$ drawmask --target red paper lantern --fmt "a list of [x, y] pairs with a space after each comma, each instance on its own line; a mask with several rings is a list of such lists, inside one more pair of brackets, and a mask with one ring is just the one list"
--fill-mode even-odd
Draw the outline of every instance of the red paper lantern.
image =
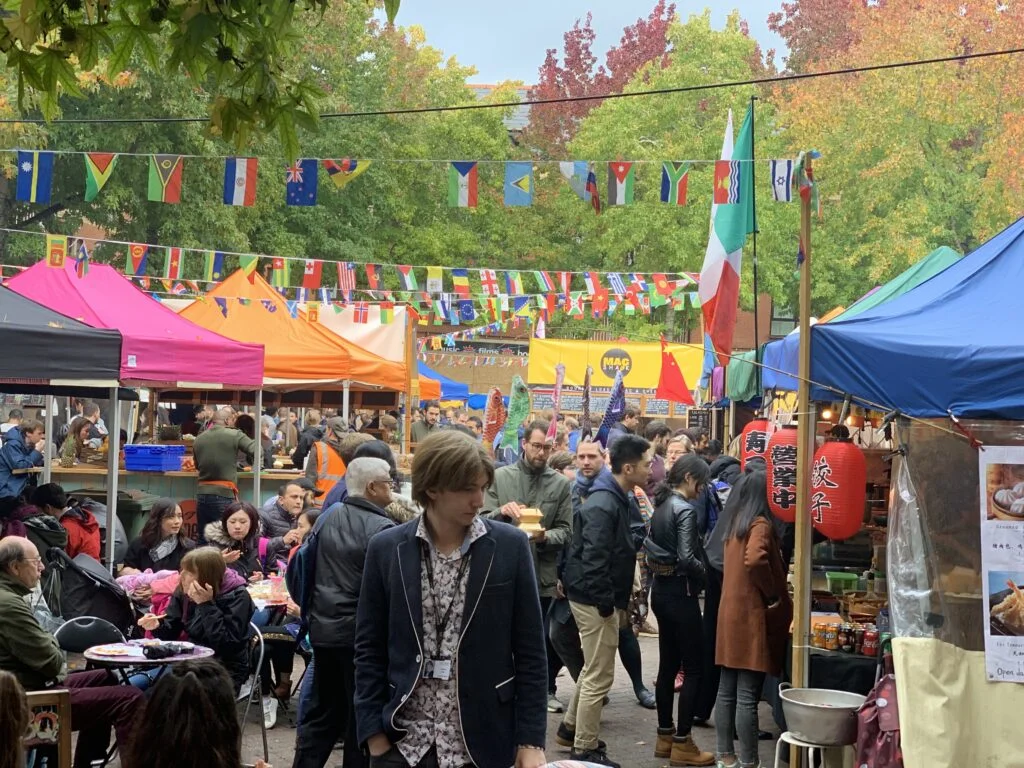
[[766, 461], [768, 503], [771, 510], [778, 518], [786, 522], [794, 522], [796, 514], [797, 430], [796, 426], [786, 426], [772, 433], [768, 441], [765, 457]]
[[861, 449], [848, 440], [833, 440], [827, 442], [815, 452], [812, 471], [810, 505], [813, 527], [831, 540], [844, 540], [860, 532], [865, 511], [867, 467], [865, 458]]
[[761, 418], [750, 421], [741, 432], [741, 468], [745, 468], [747, 460], [754, 457], [765, 458], [769, 438], [773, 431], [772, 426], [768, 420]]

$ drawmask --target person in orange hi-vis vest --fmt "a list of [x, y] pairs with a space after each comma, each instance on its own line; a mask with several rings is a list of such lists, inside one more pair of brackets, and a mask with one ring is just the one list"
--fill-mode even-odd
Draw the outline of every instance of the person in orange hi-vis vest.
[[344, 475], [346, 470], [346, 464], [341, 455], [340, 441], [348, 432], [344, 418], [335, 416], [327, 419], [324, 439], [313, 444], [307, 459], [305, 472], [307, 477], [314, 482], [319, 490], [325, 493], [329, 492]]

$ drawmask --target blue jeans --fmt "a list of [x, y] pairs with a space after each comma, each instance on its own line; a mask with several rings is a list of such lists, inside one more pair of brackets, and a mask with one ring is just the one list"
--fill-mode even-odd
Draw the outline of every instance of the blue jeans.
[[315, 660], [315, 658], [312, 658], [304, 674], [299, 694], [299, 699], [297, 709], [297, 720], [300, 725], [304, 722], [304, 715], [308, 709], [313, 688]]
[[152, 685], [162, 672], [163, 667], [155, 667], [140, 671], [130, 676], [129, 681], [132, 686], [142, 691], [145, 691]]
[[758, 764], [758, 704], [760, 700], [766, 673], [722, 667], [717, 700], [714, 707], [718, 758], [734, 755], [734, 729], [739, 738], [739, 761], [741, 766], [752, 766]]

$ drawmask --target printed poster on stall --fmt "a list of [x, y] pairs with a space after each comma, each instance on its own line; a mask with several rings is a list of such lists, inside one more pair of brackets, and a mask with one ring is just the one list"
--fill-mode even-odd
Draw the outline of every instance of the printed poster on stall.
[[979, 452], [980, 469], [982, 566], [983, 597], [985, 616], [985, 646], [987, 674], [989, 681], [1024, 682], [1024, 447], [988, 446]]

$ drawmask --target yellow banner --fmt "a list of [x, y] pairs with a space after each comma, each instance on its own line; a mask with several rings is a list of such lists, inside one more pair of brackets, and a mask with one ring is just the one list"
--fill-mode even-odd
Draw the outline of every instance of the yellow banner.
[[[553, 386], [555, 378], [555, 366], [562, 362], [566, 369], [564, 385], [582, 387], [588, 365], [593, 369], [591, 381], [593, 387], [612, 387], [617, 370], [624, 371], [624, 382], [627, 389], [657, 389], [661, 370], [661, 345], [657, 343], [608, 342], [531, 339], [529, 352], [528, 385]], [[700, 347], [670, 344], [668, 348], [675, 358], [689, 388], [695, 388], [700, 376], [703, 352]]]

